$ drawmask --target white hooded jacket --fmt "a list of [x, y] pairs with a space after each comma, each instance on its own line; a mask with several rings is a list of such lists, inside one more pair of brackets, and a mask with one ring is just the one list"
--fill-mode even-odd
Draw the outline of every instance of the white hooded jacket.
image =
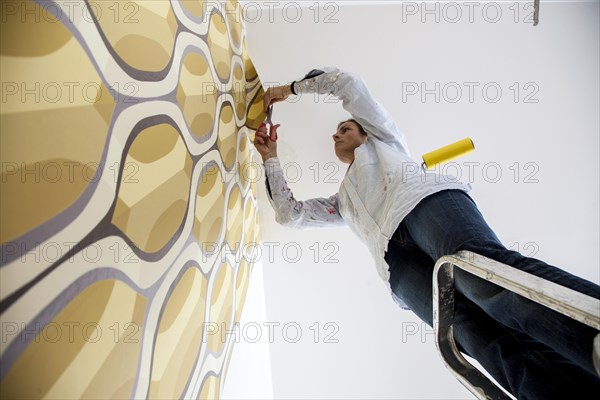
[[[471, 190], [470, 184], [465, 185], [452, 176], [424, 172], [418, 163], [411, 159], [405, 136], [388, 113], [372, 96], [361, 77], [334, 67], [326, 67], [321, 70], [312, 70], [302, 80], [292, 82], [295, 94], [308, 93], [329, 94], [341, 100], [343, 107], [368, 133], [364, 143], [355, 149], [355, 159], [349, 168], [337, 193], [327, 198], [318, 198], [301, 201], [295, 199], [285, 180], [278, 157], [267, 158], [264, 164], [269, 201], [274, 208], [277, 222], [283, 225], [300, 229], [347, 226], [366, 244], [375, 261], [377, 271], [390, 293], [389, 268], [384, 258], [390, 239], [405, 216], [424, 198], [439, 191], [449, 189]], [[398, 298], [391, 293], [395, 301], [402, 307], [407, 308]]]

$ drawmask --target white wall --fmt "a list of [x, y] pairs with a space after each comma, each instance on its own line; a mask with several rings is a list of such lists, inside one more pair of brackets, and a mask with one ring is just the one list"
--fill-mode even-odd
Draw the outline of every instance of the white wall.
[[[453, 10], [440, 8], [440, 21], [436, 23], [431, 13], [421, 22], [422, 3], [344, 6], [331, 2], [327, 9], [322, 4], [315, 23], [316, 8], [303, 8], [301, 18], [294, 23], [296, 6], [274, 8], [271, 19], [266, 9], [260, 16], [247, 12], [248, 51], [265, 86], [271, 82], [288, 83], [314, 68], [333, 65], [361, 74], [380, 103], [386, 107], [406, 134], [413, 158], [419, 160], [421, 154], [467, 136], [475, 140], [475, 152], [457, 161], [464, 181], [469, 181], [467, 161], [479, 163], [471, 179], [473, 196], [487, 220], [506, 245], [596, 282], [600, 282], [599, 253], [599, 7], [598, 2], [542, 3], [539, 26], [512, 20], [518, 8], [522, 22], [528, 6], [511, 2], [489, 5], [484, 15], [482, 3], [475, 10], [471, 24], [466, 6], [458, 3], [464, 15], [455, 23]], [[444, 368], [435, 348], [432, 331], [411, 314], [398, 309], [386, 293], [365, 246], [347, 229], [294, 231], [276, 224], [261, 183], [262, 206], [260, 214], [264, 242], [277, 242], [271, 260], [263, 247], [266, 320], [277, 324], [270, 350], [274, 398], [462, 399], [472, 397]], [[280, 124], [279, 155], [283, 164], [290, 162], [289, 179], [297, 166], [302, 173], [298, 181], [289, 184], [298, 200], [335, 194], [346, 169], [334, 156], [331, 137], [337, 123], [347, 116], [339, 103], [328, 103], [305, 96], [295, 103], [289, 102], [275, 106], [274, 121]], [[451, 103], [452, 91], [436, 102], [433, 95], [402, 98], [403, 87], [424, 83], [430, 90], [438, 82], [449, 89], [455, 83], [464, 90], [462, 99]], [[495, 103], [485, 99], [481, 89], [487, 83], [502, 88], [502, 97]], [[465, 82], [478, 82], [472, 103]], [[502, 15], [497, 23], [488, 22], [495, 18], [495, 5], [501, 5]], [[527, 103], [523, 97], [535, 88], [534, 103]], [[298, 326], [303, 333], [296, 343], [291, 343]], [[514, 98], [514, 81], [521, 91], [517, 103]], [[418, 7], [416, 16], [407, 12], [410, 5]], [[329, 333], [337, 343], [327, 343], [324, 336]], [[320, 336], [314, 343], [315, 322]], [[280, 329], [288, 323], [287, 337]], [[324, 23], [325, 16], [338, 22]], [[502, 176], [495, 178], [497, 167]]]
[[235, 341], [224, 381], [222, 385], [221, 399], [267, 399], [274, 398], [270, 354], [268, 337], [262, 329], [268, 326], [263, 324], [268, 321], [266, 313], [264, 290], [263, 266], [261, 261], [257, 261], [254, 265], [241, 316], [239, 326], [231, 330], [231, 334]]

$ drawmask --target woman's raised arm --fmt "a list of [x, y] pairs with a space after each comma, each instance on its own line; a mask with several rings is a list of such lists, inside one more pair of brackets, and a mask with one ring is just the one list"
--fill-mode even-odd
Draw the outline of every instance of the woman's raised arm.
[[343, 108], [350, 113], [355, 120], [370, 134], [377, 139], [389, 144], [410, 155], [405, 136], [386, 109], [373, 97], [364, 81], [359, 75], [342, 70], [337, 67], [326, 67], [322, 69], [313, 69], [300, 80], [293, 82], [289, 85], [277, 86], [268, 88], [264, 96], [265, 109], [271, 104], [287, 99], [291, 94], [314, 93], [329, 94], [341, 100]]

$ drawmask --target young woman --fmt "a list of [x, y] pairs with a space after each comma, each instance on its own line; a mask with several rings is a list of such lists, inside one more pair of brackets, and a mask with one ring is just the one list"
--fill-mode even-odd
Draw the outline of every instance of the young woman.
[[[310, 71], [304, 78], [289, 85], [268, 88], [264, 97], [265, 108], [294, 94], [307, 93], [331, 94], [341, 100], [343, 107], [353, 118], [340, 123], [332, 136], [336, 155], [340, 161], [350, 165], [338, 191], [331, 197], [297, 201], [288, 187], [277, 156], [276, 136], [279, 125], [272, 126], [269, 134], [264, 124], [257, 130], [254, 144], [264, 162], [269, 200], [275, 211], [277, 223], [300, 229], [348, 225], [368, 247], [374, 259], [378, 273], [389, 289], [394, 300], [403, 308], [409, 308], [432, 326], [432, 274], [435, 261], [442, 256], [468, 250], [599, 299], [600, 287], [555, 267], [506, 248], [487, 224], [468, 192], [471, 188], [451, 178], [423, 172], [419, 164], [411, 158], [404, 135], [385, 109], [375, 100], [360, 77], [333, 67]], [[594, 338], [600, 336], [598, 331], [460, 269], [455, 269], [455, 284], [457, 291], [454, 331], [455, 339], [461, 350], [474, 358], [507, 390], [520, 399], [577, 398], [576, 393], [600, 393], [600, 373], [593, 361]]]

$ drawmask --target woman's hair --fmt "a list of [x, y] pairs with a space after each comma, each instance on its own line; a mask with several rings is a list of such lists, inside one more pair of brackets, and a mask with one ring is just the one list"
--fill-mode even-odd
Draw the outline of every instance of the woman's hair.
[[344, 123], [350, 121], [356, 124], [358, 127], [360, 133], [366, 136], [367, 134], [362, 125], [357, 122], [356, 120], [351, 118], [340, 122], [337, 127], [339, 129], [340, 126]]

